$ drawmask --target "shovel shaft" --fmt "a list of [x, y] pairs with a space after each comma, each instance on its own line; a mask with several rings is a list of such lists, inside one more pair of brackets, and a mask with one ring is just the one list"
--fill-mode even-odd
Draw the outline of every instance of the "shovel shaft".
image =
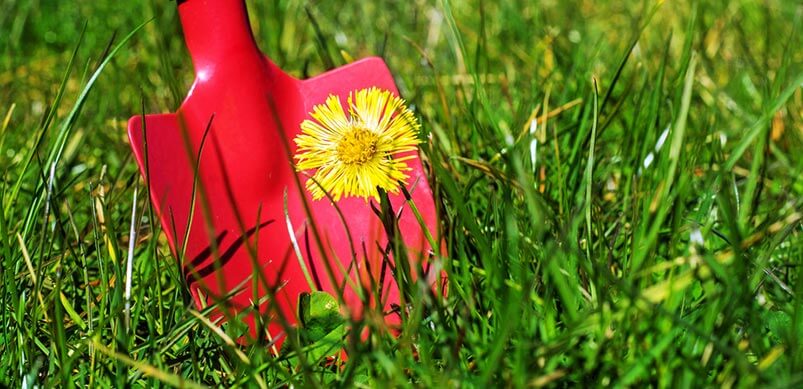
[[201, 78], [208, 76], [215, 67], [228, 62], [236, 56], [238, 60], [259, 60], [262, 56], [254, 40], [248, 19], [247, 9], [244, 0], [184, 0], [178, 2], [178, 10], [187, 46], [194, 65], [197, 76]]

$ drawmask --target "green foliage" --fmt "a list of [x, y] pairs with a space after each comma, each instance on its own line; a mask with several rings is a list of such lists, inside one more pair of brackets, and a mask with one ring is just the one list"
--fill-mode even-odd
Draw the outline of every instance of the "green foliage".
[[[343, 341], [347, 333], [346, 326], [346, 321], [341, 314], [339, 305], [335, 297], [325, 292], [319, 291], [299, 295], [298, 312], [298, 320], [297, 342], [303, 348], [307, 359], [313, 361], [319, 361], [326, 357], [336, 355], [345, 345]], [[291, 342], [285, 342], [283, 346], [283, 354], [288, 355], [291, 351]], [[295, 365], [299, 359], [292, 359]]]
[[[173, 2], [62, 2], [0, 1], [0, 324], [0, 386], [7, 386], [371, 386], [656, 386], [795, 387], [803, 382], [803, 157], [803, 69], [802, 8], [797, 2], [781, 0], [726, 2], [465, 0], [332, 2], [287, 0], [248, 2], [255, 34], [265, 54], [296, 76], [306, 77], [366, 55], [383, 55], [395, 75], [400, 91], [422, 121], [427, 141], [422, 147], [443, 224], [432, 235], [447, 246], [441, 262], [449, 278], [447, 297], [442, 299], [401, 275], [406, 304], [399, 336], [384, 331], [370, 318], [341, 320], [331, 297], [313, 293], [298, 314], [304, 323], [278, 358], [267, 344], [237, 345], [246, 328], [235, 322], [218, 329], [206, 310], [196, 310], [151, 210], [124, 131], [130, 115], [175, 110], [193, 78]], [[130, 313], [124, 307], [128, 240], [135, 239]], [[330, 350], [343, 343], [346, 359]], [[127, 236], [132, 221], [137, 235]]]

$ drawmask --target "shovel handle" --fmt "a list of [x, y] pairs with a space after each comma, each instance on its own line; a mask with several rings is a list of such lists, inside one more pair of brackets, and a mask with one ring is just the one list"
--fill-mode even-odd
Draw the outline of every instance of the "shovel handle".
[[257, 59], [262, 56], [256, 44], [250, 25], [245, 0], [178, 0], [177, 4], [180, 19], [184, 33], [185, 41], [194, 64], [197, 75], [202, 75], [204, 71], [227, 62], [247, 60], [250, 55]]

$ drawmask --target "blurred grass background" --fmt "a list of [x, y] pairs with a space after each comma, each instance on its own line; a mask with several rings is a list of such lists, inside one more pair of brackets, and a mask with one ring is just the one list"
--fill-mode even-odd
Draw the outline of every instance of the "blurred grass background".
[[[264, 53], [293, 75], [303, 78], [367, 55], [382, 55], [432, 140], [423, 147], [442, 214], [451, 295], [442, 303], [419, 296], [411, 305], [423, 325], [409, 325], [399, 339], [379, 336], [348, 346], [349, 358], [339, 366], [274, 358], [262, 347], [231, 347], [197, 318], [163, 238], [149, 229], [146, 196], [139, 196], [133, 287], [132, 329], [124, 325], [122, 287], [134, 186], [143, 187], [124, 132], [127, 118], [138, 113], [171, 112], [181, 103], [193, 77], [173, 2], [73, 2], [4, 0], [0, 4], [0, 279], [0, 384], [11, 386], [153, 386], [157, 385], [328, 386], [656, 386], [793, 387], [803, 384], [803, 239], [803, 158], [803, 49], [800, 31], [803, 5], [788, 0], [694, 1], [341, 1], [248, 1], [254, 32]], [[102, 67], [114, 46], [148, 20]]]

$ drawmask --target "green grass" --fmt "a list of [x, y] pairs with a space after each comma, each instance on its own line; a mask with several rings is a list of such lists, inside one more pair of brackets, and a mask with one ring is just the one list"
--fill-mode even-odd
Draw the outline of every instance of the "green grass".
[[[300, 78], [366, 55], [384, 55], [403, 95], [412, 104], [431, 140], [422, 147], [440, 209], [449, 283], [449, 298], [437, 302], [412, 287], [411, 319], [398, 339], [379, 335], [348, 345], [349, 358], [339, 370], [304, 359], [273, 358], [264, 346], [236, 347], [196, 313], [161, 232], [154, 229], [142, 182], [128, 146], [124, 123], [133, 114], [175, 110], [193, 78], [173, 2], [0, 1], [0, 162], [0, 385], [152, 387], [156, 385], [267, 386], [547, 386], [686, 386], [787, 387], [803, 385], [803, 162], [803, 65], [802, 6], [789, 0], [665, 2], [643, 1], [411, 1], [349, 2], [249, 1], [254, 31], [263, 50], [281, 66]], [[133, 194], [138, 187], [136, 228], [130, 325], [125, 312], [124, 283]]]

